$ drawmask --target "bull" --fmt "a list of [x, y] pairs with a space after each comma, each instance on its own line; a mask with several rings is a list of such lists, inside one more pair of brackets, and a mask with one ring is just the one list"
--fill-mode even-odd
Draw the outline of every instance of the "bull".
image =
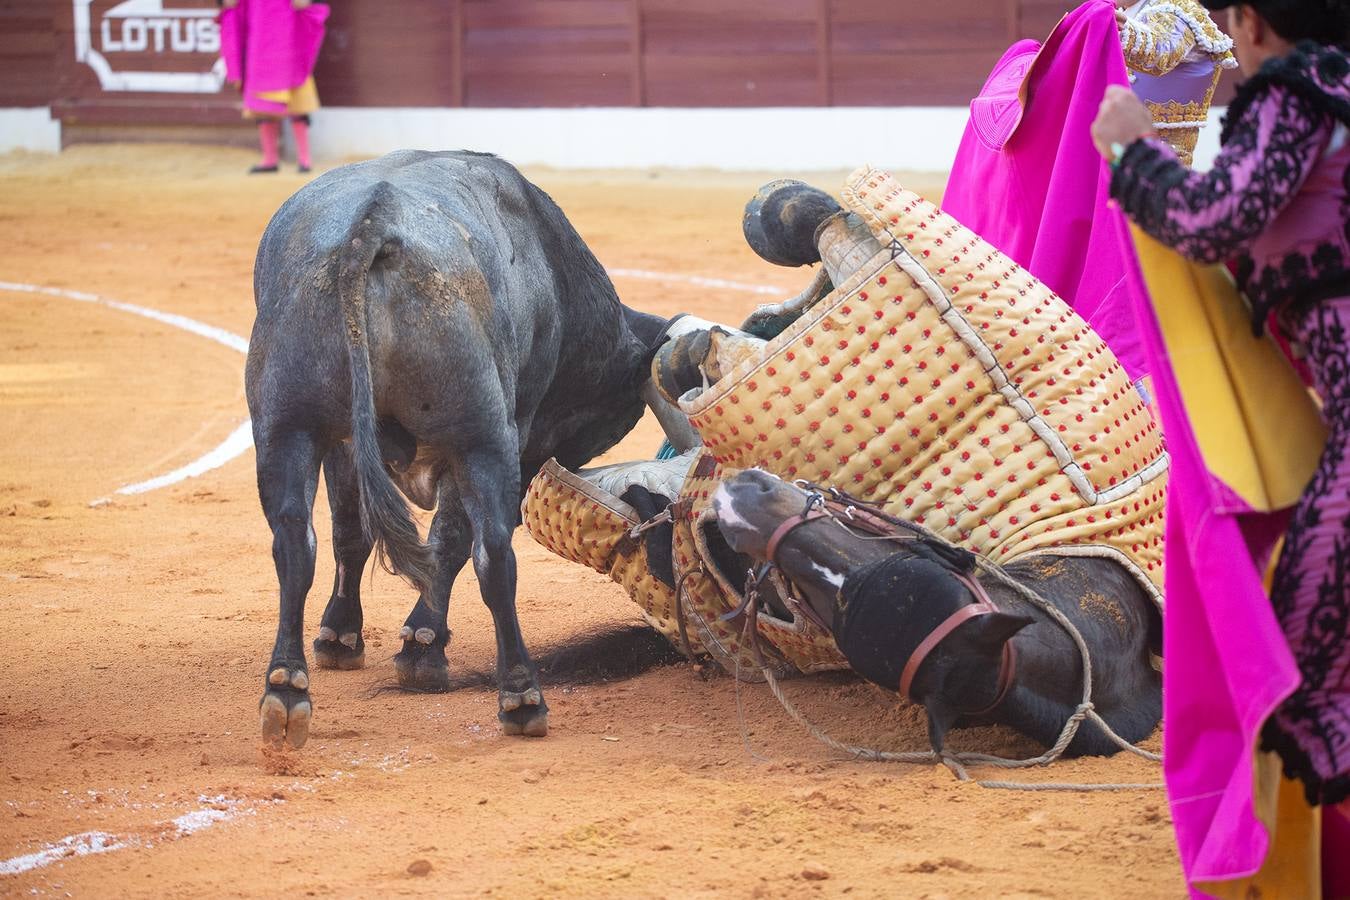
[[[336, 576], [313, 650], [320, 668], [359, 668], [364, 662], [360, 581], [373, 549], [419, 591], [404, 624], [395, 666], [401, 686], [426, 691], [448, 687], [448, 603], [455, 578], [470, 558], [495, 625], [500, 724], [504, 733], [543, 736], [548, 730], [547, 707], [515, 613], [516, 563], [511, 544], [524, 486], [550, 456], [575, 469], [612, 446], [640, 419], [652, 347], [661, 339], [666, 320], [624, 307], [600, 264], [552, 200], [504, 160], [478, 153], [404, 151], [331, 171], [294, 194], [274, 215], [261, 240], [254, 271], [256, 314], [246, 368], [246, 391], [256, 445], [259, 496], [270, 531], [280, 594], [279, 623], [260, 706], [262, 737], [272, 745], [304, 746], [313, 714], [303, 636], [304, 603], [314, 577], [316, 550], [312, 511], [321, 467], [331, 510]], [[435, 514], [423, 544], [404, 497]]]

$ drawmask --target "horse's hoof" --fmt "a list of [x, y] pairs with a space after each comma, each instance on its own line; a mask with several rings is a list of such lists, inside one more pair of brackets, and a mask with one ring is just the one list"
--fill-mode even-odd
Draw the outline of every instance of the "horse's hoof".
[[358, 632], [351, 632], [338, 635], [332, 628], [322, 627], [312, 645], [317, 665], [323, 669], [354, 670], [363, 668], [365, 664], [365, 647], [362, 635]]
[[413, 640], [404, 642], [403, 648], [394, 658], [398, 684], [404, 689], [417, 692], [440, 693], [448, 691], [450, 687], [450, 676], [448, 662], [444, 648]]
[[263, 741], [270, 746], [278, 747], [284, 744], [299, 750], [307, 741], [312, 715], [312, 705], [308, 691], [309, 680], [307, 672], [300, 668], [288, 668], [284, 666], [275, 666], [267, 675], [265, 692], [260, 703], [260, 722]]
[[792, 267], [811, 264], [822, 259], [813, 236], [821, 222], [841, 209], [839, 203], [826, 193], [802, 182], [790, 179], [779, 179], [764, 185], [746, 205], [743, 218], [743, 233], [749, 246], [762, 258], [776, 265]]
[[501, 691], [499, 695], [499, 720], [503, 734], [514, 736], [543, 737], [548, 734], [548, 708], [544, 701], [540, 689], [532, 686], [521, 692]]

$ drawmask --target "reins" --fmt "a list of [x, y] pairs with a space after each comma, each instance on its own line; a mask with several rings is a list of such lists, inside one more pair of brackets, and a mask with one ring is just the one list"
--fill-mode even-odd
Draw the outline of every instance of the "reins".
[[[1080, 702], [1066, 721], [1055, 744], [1038, 757], [1018, 760], [975, 752], [884, 751], [841, 743], [814, 725], [787, 699], [778, 680], [765, 660], [758, 641], [759, 587], [767, 573], [778, 569], [777, 554], [785, 537], [802, 526], [828, 517], [842, 526], [871, 532], [875, 538], [898, 542], [923, 537], [942, 540], [916, 525], [894, 517], [837, 489], [827, 489], [829, 496], [812, 483], [796, 482], [809, 492], [805, 510], [779, 525], [767, 545], [769, 562], [758, 572], [748, 571], [744, 602], [732, 615], [745, 614], [741, 640], [748, 643], [754, 659], [770, 689], [790, 717], [826, 746], [860, 759], [917, 764], [944, 763], [960, 781], [972, 781], [966, 766], [980, 764], [1009, 769], [1045, 766], [1062, 757], [1084, 720], [1091, 720], [1117, 747], [1156, 763], [1162, 757], [1126, 742], [1099, 716], [1092, 702], [1092, 667], [1089, 649], [1077, 627], [1046, 599], [1007, 574], [1000, 566], [976, 554], [976, 568], [1008, 587], [1049, 616], [1072, 638], [1083, 664], [1083, 684]], [[977, 580], [953, 571], [976, 598], [976, 603], [962, 607], [926, 638], [907, 661], [900, 685], [900, 694], [909, 700], [908, 689], [924, 658], [955, 627], [970, 618], [997, 609]], [[1079, 791], [1161, 789], [1162, 783], [1090, 784], [1033, 783], [976, 780], [981, 787], [1002, 789]], [[965, 715], [985, 715], [1003, 702], [1011, 687], [1016, 666], [1010, 641], [1004, 645], [999, 688], [994, 702], [983, 710]]]

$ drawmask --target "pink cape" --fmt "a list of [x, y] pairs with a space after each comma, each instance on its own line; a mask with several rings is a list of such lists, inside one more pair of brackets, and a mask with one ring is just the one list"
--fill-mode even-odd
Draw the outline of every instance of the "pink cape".
[[[1189, 882], [1221, 882], [1257, 873], [1265, 859], [1270, 840], [1253, 807], [1254, 756], [1263, 722], [1300, 682], [1296, 666], [1262, 583], [1262, 575], [1247, 546], [1268, 546], [1282, 519], [1278, 515], [1251, 513], [1237, 495], [1207, 469], [1185, 408], [1147, 288], [1134, 254], [1127, 258], [1126, 281], [1171, 460], [1167, 507], [1164, 636], [1164, 771], [1182, 866]], [[1125, 218], [1113, 208], [1107, 213], [1116, 220], [1122, 247], [1133, 248]]]
[[272, 115], [285, 115], [286, 104], [263, 98], [261, 93], [290, 90], [301, 86], [311, 76], [323, 40], [329, 7], [319, 2], [301, 10], [292, 10], [290, 0], [239, 0], [239, 4], [220, 13], [221, 51], [226, 67], [226, 80], [242, 82], [245, 107], [256, 112]]
[[1063, 18], [1042, 48], [1030, 39], [1013, 44], [994, 68], [979, 96], [971, 103], [971, 117], [961, 142], [942, 204], [942, 208], [1042, 280], [1072, 306], [1110, 346], [1131, 377], [1137, 379], [1147, 372], [1134, 328], [1133, 314], [1122, 292], [1125, 249], [1119, 244], [1113, 223], [1101, 214], [1109, 198], [1109, 174], [1091, 141], [1090, 128], [1107, 85], [1129, 85], [1111, 0], [1089, 0]]
[[1263, 721], [1298, 682], [1298, 674], [1242, 532], [1244, 505], [1206, 467], [1188, 418], [1124, 217], [1109, 200], [1109, 170], [1091, 144], [1090, 127], [1107, 85], [1128, 83], [1111, 0], [1090, 0], [1065, 16], [1043, 47], [1026, 40], [1009, 49], [972, 105], [971, 117], [952, 171], [943, 207], [1055, 289], [1106, 339], [1132, 376], [1150, 375], [1171, 459], [1167, 516], [1165, 593], [1164, 770], [1180, 857], [1188, 883], [1226, 881], [1254, 874], [1264, 862], [1270, 840], [1253, 807], [1253, 757]]

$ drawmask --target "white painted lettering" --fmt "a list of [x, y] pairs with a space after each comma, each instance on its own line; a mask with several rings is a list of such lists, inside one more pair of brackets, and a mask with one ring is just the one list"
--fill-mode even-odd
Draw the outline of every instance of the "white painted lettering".
[[106, 53], [111, 52], [119, 52], [124, 49], [121, 43], [113, 40], [111, 30], [111, 24], [110, 20], [104, 19], [101, 23], [102, 50]]
[[179, 18], [173, 21], [170, 36], [172, 51], [178, 53], [185, 53], [194, 52], [196, 48], [196, 32], [192, 21]]
[[220, 52], [220, 37], [218, 24], [214, 20], [208, 19], [197, 19], [197, 42], [196, 51], [203, 53], [215, 54]]
[[148, 33], [145, 19], [129, 17], [123, 21], [122, 34], [122, 41], [127, 52], [136, 52], [145, 51], [148, 47]]
[[137, 52], [218, 54], [220, 50], [219, 26], [212, 18], [178, 17], [143, 17], [105, 18], [100, 23], [101, 49], [103, 53]]
[[170, 20], [166, 19], [153, 19], [148, 22], [149, 28], [154, 32], [154, 49], [156, 53], [160, 53], [164, 52], [165, 46], [165, 32], [170, 26]]

